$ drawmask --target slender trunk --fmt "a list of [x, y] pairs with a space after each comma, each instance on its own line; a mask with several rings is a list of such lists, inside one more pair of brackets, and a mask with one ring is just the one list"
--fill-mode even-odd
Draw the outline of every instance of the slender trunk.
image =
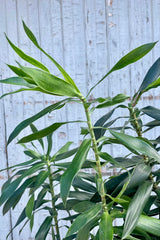
[[85, 98], [82, 99], [82, 100], [86, 115], [87, 121], [88, 126], [90, 135], [91, 136], [92, 146], [94, 152], [97, 168], [97, 173], [98, 177], [97, 182], [99, 179], [99, 183], [97, 185], [99, 184], [100, 186], [99, 192], [101, 196], [102, 204], [104, 213], [108, 211], [107, 208], [105, 196], [105, 189], [102, 174], [102, 170], [100, 160], [98, 153], [98, 148], [97, 143], [94, 132], [93, 127], [91, 120], [91, 118], [88, 105]]
[[[49, 177], [49, 182], [51, 194], [51, 199], [52, 197], [51, 203], [52, 201], [53, 216], [55, 224], [56, 235], [56, 239], [58, 240], [62, 239], [60, 237], [59, 225], [58, 224], [57, 211], [55, 207], [55, 203], [54, 200], [55, 196], [54, 195], [54, 191], [52, 179], [52, 174], [50, 165], [50, 161], [48, 159], [47, 161], [47, 165]], [[54, 229], [52, 226], [52, 239], [55, 240], [55, 236]]]

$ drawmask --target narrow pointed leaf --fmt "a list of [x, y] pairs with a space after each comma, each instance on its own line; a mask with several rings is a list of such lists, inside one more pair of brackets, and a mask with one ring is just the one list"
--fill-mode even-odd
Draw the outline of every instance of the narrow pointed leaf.
[[47, 53], [42, 49], [38, 43], [37, 39], [36, 38], [32, 32], [26, 25], [24, 21], [23, 22], [23, 26], [26, 33], [29, 38], [38, 49], [40, 50], [52, 61], [62, 74], [65, 80], [69, 83], [73, 85], [78, 92], [79, 92], [79, 91], [76, 85], [72, 79], [60, 65]]
[[26, 215], [30, 220], [31, 218], [34, 205], [34, 195], [32, 195], [29, 200], [26, 206], [25, 211]]
[[143, 91], [143, 93], [146, 92], [151, 89], [156, 88], [160, 86], [160, 78], [157, 79], [146, 87]]
[[80, 97], [81, 95], [74, 87], [74, 86], [67, 82], [49, 73], [38, 69], [26, 67], [22, 67], [22, 70], [30, 76], [31, 76], [38, 86], [44, 90], [54, 95], [65, 96], [76, 97]]
[[78, 151], [75, 156], [71, 164], [62, 176], [61, 179], [60, 183], [60, 187], [61, 197], [65, 205], [67, 197], [69, 195], [69, 191], [73, 180], [76, 175], [83, 165], [84, 161], [85, 162], [89, 149], [90, 149], [91, 141], [90, 139], [85, 139], [82, 143], [78, 150]]
[[76, 232], [80, 230], [88, 223], [96, 217], [100, 212], [102, 208], [101, 204], [96, 204], [95, 207], [92, 208], [87, 211], [86, 211], [77, 217], [69, 229], [67, 233], [67, 236], [71, 235]]
[[145, 90], [148, 86], [150, 84], [153, 82], [159, 77], [160, 73], [160, 59], [159, 57], [156, 61], [151, 67], [148, 71], [139, 89], [139, 92], [145, 91]]
[[156, 236], [160, 237], [160, 220], [152, 217], [144, 216], [146, 215], [141, 215], [137, 224], [137, 227], [155, 236]]
[[10, 77], [12, 78], [8, 78], [6, 79], [0, 80], [0, 83], [11, 84], [12, 85], [25, 86], [31, 88], [36, 86], [31, 84], [30, 84], [23, 79], [24, 78], [18, 77]]
[[22, 59], [31, 64], [35, 66], [44, 70], [45, 71], [49, 72], [49, 70], [41, 63], [35, 59], [26, 54], [20, 49], [13, 44], [6, 35], [7, 40], [12, 48]]
[[66, 99], [63, 100], [57, 103], [51, 105], [45, 108], [38, 113], [31, 117], [26, 119], [19, 124], [17, 126], [10, 135], [8, 140], [8, 144], [25, 128], [35, 121], [42, 117], [48, 113], [53, 111], [54, 110], [58, 109], [62, 106], [64, 106], [63, 104], [68, 100]]
[[160, 109], [150, 106], [148, 106], [141, 109], [141, 111], [145, 114], [155, 119], [156, 120], [160, 121]]
[[[38, 130], [32, 122], [30, 125], [30, 127], [33, 133], [38, 132]], [[42, 139], [38, 139], [39, 142], [42, 148], [43, 150], [44, 148], [44, 144]]]
[[102, 108], [109, 107], [115, 105], [119, 103], [121, 103], [128, 99], [130, 97], [125, 95], [125, 94], [119, 94], [109, 100], [106, 101], [96, 106], [96, 108]]
[[6, 96], [17, 93], [25, 91], [38, 91], [43, 92], [39, 87], [35, 87], [33, 88], [21, 88], [15, 91], [14, 91], [7, 93], [4, 94], [0, 96], [0, 100], [1, 99]]
[[121, 142], [127, 147], [128, 147], [150, 157], [150, 158], [154, 158], [156, 161], [160, 162], [160, 156], [157, 151], [153, 148], [147, 143], [141, 139], [134, 137], [131, 136], [126, 134], [115, 132], [111, 130], [110, 129], [110, 133]]
[[131, 202], [127, 211], [127, 213], [125, 221], [124, 228], [122, 236], [122, 239], [124, 239], [133, 231], [137, 224], [139, 218], [148, 200], [152, 190], [153, 184], [151, 181], [146, 181], [139, 187]]
[[50, 229], [52, 222], [52, 217], [46, 217], [46, 218], [41, 225], [37, 233], [36, 232], [35, 240], [43, 240], [41, 239], [45, 240]]
[[150, 52], [157, 42], [151, 42], [153, 43], [149, 43], [139, 46], [141, 47], [135, 48], [135, 49], [131, 51], [120, 59], [106, 75], [97, 83], [92, 87], [89, 93], [100, 83], [111, 73], [118, 70], [123, 68], [130, 64], [131, 64], [137, 61], [147, 54], [149, 52]]
[[101, 220], [99, 226], [99, 240], [113, 240], [113, 232], [112, 219], [108, 212], [104, 212], [101, 218]]

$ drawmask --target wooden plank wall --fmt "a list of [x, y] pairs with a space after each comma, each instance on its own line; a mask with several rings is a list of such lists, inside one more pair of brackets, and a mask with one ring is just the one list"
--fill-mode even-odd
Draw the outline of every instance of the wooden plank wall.
[[[23, 19], [35, 34], [42, 47], [58, 61], [75, 80], [77, 85], [84, 94], [114, 65], [116, 61], [130, 50], [142, 44], [149, 42], [160, 40], [160, 0], [125, 0], [121, 1], [117, 0], [0, 0], [0, 78], [3, 79], [12, 75], [5, 63], [14, 64], [15, 59], [22, 63], [22, 62], [16, 55], [8, 45], [3, 33], [5, 32], [13, 42], [27, 53], [46, 64], [55, 75], [59, 74], [57, 70], [50, 61], [35, 48], [29, 41], [24, 33], [21, 20]], [[0, 100], [0, 169], [25, 160], [21, 147], [16, 145], [16, 139], [6, 150], [6, 141], [10, 133], [19, 122], [39, 111], [44, 107], [60, 98], [45, 96], [39, 93], [19, 93], [19, 94], [7, 97], [3, 100]], [[117, 93], [134, 94], [141, 82], [147, 70], [151, 65], [160, 55], [160, 43], [158, 43], [153, 51], [144, 58], [132, 66], [113, 74], [100, 85], [92, 94], [92, 98], [99, 96], [107, 97], [116, 95]], [[39, 120], [36, 126], [40, 129], [56, 121], [77, 120], [75, 119], [83, 120], [84, 114], [80, 107], [74, 104], [68, 104], [64, 111], [56, 112], [49, 114], [46, 118]], [[81, 139], [79, 137], [79, 124], [73, 124], [71, 127], [63, 126], [54, 136], [54, 148], [55, 150], [64, 143], [69, 140], [74, 140], [73, 147], [78, 145]], [[25, 197], [18, 208], [13, 212], [2, 216], [2, 208], [0, 208], [0, 240], [4, 240], [10, 228], [14, 225], [18, 215], [24, 206]], [[148, 92], [141, 100], [140, 106], [150, 104], [150, 105], [159, 106], [160, 100], [160, 90]], [[21, 228], [17, 228], [9, 238], [11, 240], [28, 240], [34, 239], [28, 228], [23, 231], [19, 237], [18, 233]], [[14, 90], [12, 86], [4, 86], [0, 85], [0, 94]], [[0, 174], [0, 186], [7, 178], [9, 173], [4, 172]], [[97, 111], [93, 119], [94, 122], [104, 111]], [[41, 220], [38, 216], [36, 222], [36, 227], [40, 224]], [[119, 109], [116, 114], [123, 113]], [[27, 129], [23, 134], [27, 134], [29, 130]], [[113, 148], [107, 150], [113, 152]], [[118, 148], [118, 152], [124, 151]], [[158, 131], [153, 134], [158, 135]]]

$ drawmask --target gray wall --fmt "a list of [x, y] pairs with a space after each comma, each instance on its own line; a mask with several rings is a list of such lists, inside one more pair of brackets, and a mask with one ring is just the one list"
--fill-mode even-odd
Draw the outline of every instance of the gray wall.
[[[25, 35], [22, 26], [21, 19], [23, 19], [36, 35], [42, 47], [58, 61], [72, 77], [82, 92], [86, 94], [89, 88], [99, 80], [116, 61], [130, 50], [143, 44], [149, 42], [160, 40], [160, 0], [79, 0], [0, 0], [0, 74], [2, 79], [13, 75], [6, 66], [6, 63], [13, 64], [15, 60], [22, 62], [16, 55], [8, 45], [3, 33], [6, 32], [10, 39], [27, 53], [46, 64], [54, 74], [59, 74], [57, 70], [48, 59], [37, 50], [29, 41]], [[39, 93], [26, 93], [28, 92], [7, 97], [0, 101], [0, 168], [4, 168], [11, 165], [25, 160], [21, 147], [16, 146], [16, 140], [8, 146], [7, 150], [5, 143], [10, 133], [19, 122], [39, 111], [44, 107], [60, 99], [55, 97], [45, 96]], [[100, 95], [104, 97], [116, 95], [118, 93], [124, 93], [133, 95], [140, 84], [147, 70], [160, 55], [160, 44], [158, 43], [152, 52], [132, 66], [118, 72], [114, 73], [100, 85], [96, 89], [93, 93], [92, 98]], [[56, 121], [61, 121], [79, 119], [83, 119], [84, 115], [79, 106], [73, 103], [66, 106], [65, 111], [55, 112], [50, 114], [45, 118], [37, 122], [36, 126], [40, 129]], [[69, 127], [61, 127], [54, 136], [54, 145], [55, 151], [62, 144], [69, 140], [75, 140], [73, 146], [79, 144], [79, 123]], [[0, 239], [3, 240], [10, 228], [15, 222], [24, 205], [25, 199], [15, 211], [3, 217], [0, 209]], [[140, 105], [147, 104], [159, 106], [160, 100], [160, 90], [148, 92], [141, 100]], [[15, 230], [11, 239], [21, 239], [25, 240], [33, 239], [31, 234], [29, 228], [24, 230], [19, 238], [18, 232], [20, 228]], [[16, 89], [10, 86], [4, 86], [0, 85], [0, 94]], [[4, 172], [0, 174], [0, 185], [7, 179], [7, 174]], [[37, 227], [42, 220], [37, 217], [36, 223]], [[97, 119], [100, 112], [97, 111], [93, 120]], [[29, 130], [25, 130], [23, 134], [27, 134]]]

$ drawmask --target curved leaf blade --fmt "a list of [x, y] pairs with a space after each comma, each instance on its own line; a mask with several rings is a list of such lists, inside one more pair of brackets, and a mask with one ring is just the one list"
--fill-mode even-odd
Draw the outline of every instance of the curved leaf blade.
[[34, 45], [41, 51], [52, 61], [62, 74], [65, 80], [69, 83], [73, 85], [75, 89], [79, 92], [79, 90], [76, 85], [72, 79], [61, 66], [57, 63], [55, 59], [54, 59], [47, 53], [42, 49], [38, 43], [37, 39], [36, 38], [32, 32], [26, 25], [24, 21], [23, 20], [23, 25], [25, 32]]
[[160, 156], [157, 151], [153, 148], [147, 143], [141, 139], [131, 136], [126, 134], [120, 133], [110, 130], [110, 133], [121, 142], [127, 147], [128, 147], [141, 153], [150, 157], [150, 158], [154, 158], [156, 161], [160, 162]]
[[76, 232], [80, 230], [91, 221], [99, 214], [102, 208], [102, 205], [100, 204], [96, 204], [95, 207], [92, 208], [87, 211], [86, 211], [77, 217], [69, 229], [67, 233], [67, 236], [71, 235]]
[[49, 72], [49, 70], [41, 63], [35, 59], [26, 54], [20, 49], [13, 44], [7, 36], [6, 37], [6, 38], [8, 42], [12, 48], [22, 59], [35, 66], [44, 70], [45, 71]]
[[84, 161], [85, 162], [89, 149], [90, 149], [91, 141], [90, 139], [85, 139], [80, 146], [72, 162], [68, 168], [64, 173], [61, 178], [60, 183], [60, 191], [61, 197], [64, 203], [65, 204], [66, 204], [66, 200], [68, 195], [69, 195], [69, 191], [73, 180], [76, 175], [83, 165]]
[[145, 114], [159, 121], [160, 121], [160, 110], [157, 108], [150, 106], [148, 106], [141, 109], [141, 111]]
[[74, 86], [67, 82], [45, 71], [38, 69], [26, 67], [22, 67], [22, 70], [30, 76], [31, 76], [38, 86], [44, 90], [52, 94], [63, 96], [76, 97], [80, 97], [81, 95], [74, 87]]
[[146, 204], [152, 190], [153, 184], [151, 181], [146, 181], [139, 187], [136, 193], [131, 201], [131, 202], [128, 208], [126, 217], [125, 221], [124, 228], [122, 236], [122, 239], [124, 239], [133, 231], [137, 224], [139, 218]]
[[137, 227], [147, 232], [156, 236], [160, 237], [160, 220], [152, 217], [144, 216], [146, 215], [141, 215], [137, 224]]
[[38, 113], [31, 117], [26, 119], [19, 124], [17, 126], [12, 132], [9, 137], [7, 145], [8, 144], [21, 132], [21, 131], [35, 121], [42, 117], [46, 114], [54, 110], [58, 109], [62, 106], [64, 106], [63, 103], [66, 104], [64, 103], [68, 100], [66, 99], [63, 100], [57, 103], [51, 105], [42, 110]]
[[159, 57], [156, 61], [151, 67], [148, 71], [140, 87], [138, 92], [146, 91], [145, 90], [146, 88], [159, 77], [160, 73], [160, 59]]
[[35, 87], [35, 85], [30, 84], [23, 79], [24, 78], [18, 77], [11, 77], [6, 79], [0, 80], [0, 83], [8, 84], [24, 86], [31, 88]]
[[26, 206], [25, 211], [26, 215], [30, 220], [31, 218], [34, 205], [34, 195], [32, 195], [29, 200]]
[[113, 232], [112, 219], [108, 212], [104, 212], [101, 218], [101, 220], [99, 226], [99, 240], [113, 240]]
[[52, 217], [46, 217], [46, 218], [41, 225], [37, 233], [36, 232], [35, 240], [43, 240], [41, 239], [45, 240], [48, 233], [52, 224]]

